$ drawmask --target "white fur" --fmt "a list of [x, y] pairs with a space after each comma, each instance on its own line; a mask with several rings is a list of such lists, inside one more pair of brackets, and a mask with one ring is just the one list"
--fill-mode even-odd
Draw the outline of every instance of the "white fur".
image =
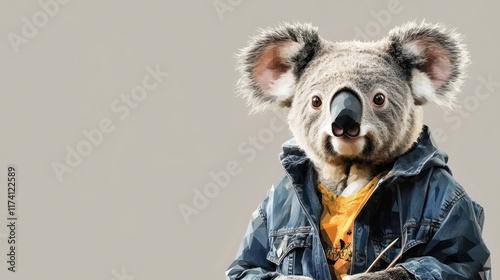
[[424, 103], [428, 101], [433, 102], [439, 105], [441, 102], [436, 93], [432, 82], [426, 74], [416, 69], [412, 69], [412, 83], [413, 93], [416, 99]]
[[335, 169], [329, 165], [328, 166], [327, 164], [323, 166], [321, 170], [322, 175], [322, 179], [323, 178], [327, 180], [331, 179], [335, 174]]
[[[436, 92], [436, 86], [427, 74], [416, 69], [412, 69], [412, 77], [413, 77], [411, 82], [415, 98], [424, 104], [427, 102], [432, 102], [440, 106], [446, 106], [446, 102], [439, 97]], [[409, 52], [417, 56], [422, 55], [423, 49], [417, 42], [413, 42], [405, 44], [404, 48]]]
[[366, 181], [368, 181], [364, 178], [360, 178], [351, 183], [342, 191], [341, 196], [345, 196], [346, 197], [356, 193], [360, 190], [365, 186], [366, 186]]
[[[363, 138], [366, 134], [372, 127], [368, 125], [361, 125], [359, 135], [357, 141], [352, 143], [343, 141], [336, 137], [332, 137], [332, 144], [334, 149], [340, 154], [346, 156], [353, 156], [358, 154], [362, 152], [366, 142], [365, 138]], [[329, 135], [333, 135], [333, 132], [330, 132]]]
[[278, 100], [283, 100], [287, 98], [292, 95], [293, 91], [293, 87], [295, 83], [295, 78], [292, 73], [289, 69], [289, 71], [281, 75], [279, 79], [272, 81], [270, 85], [270, 94], [277, 97]]
[[[358, 177], [358, 173], [353, 170], [355, 172], [351, 172], [348, 179], [348, 184], [346, 188], [342, 192], [339, 196], [349, 196], [356, 193], [365, 186], [369, 182], [369, 178], [360, 173]], [[343, 170], [329, 164], [325, 164], [321, 169], [321, 173], [323, 181], [321, 182], [325, 185], [328, 185], [328, 181], [335, 178], [335, 177], [342, 176]]]
[[411, 42], [406, 44], [405, 43], [404, 47], [407, 51], [417, 56], [421, 55], [423, 50], [424, 49], [415, 42]]
[[354, 142], [346, 142], [341, 140], [337, 138], [332, 138], [331, 142], [335, 151], [336, 151], [340, 154], [346, 156], [351, 156], [359, 154], [363, 150], [365, 143], [366, 142], [364, 138], [359, 138]]
[[374, 126], [369, 124], [362, 124], [360, 127], [360, 131], [359, 136], [362, 137], [366, 135], [369, 131], [371, 131], [375, 130]]
[[[270, 83], [270, 90], [269, 94], [277, 97], [278, 101], [286, 99], [292, 95], [293, 91], [293, 87], [296, 82], [295, 77], [293, 74], [293, 68], [291, 68], [285, 73], [284, 73], [276, 80], [272, 79], [272, 70], [265, 74], [270, 75], [269, 79]], [[280, 49], [279, 54], [283, 60], [288, 61], [300, 51], [303, 46], [300, 44], [295, 42], [288, 44], [284, 47]]]
[[278, 277], [274, 279], [277, 280], [313, 280], [312, 278], [305, 276], [278, 276]]
[[333, 134], [332, 128], [332, 124], [331, 123], [327, 123], [329, 124], [324, 125], [321, 132], [326, 134], [332, 137], [336, 137]]
[[[331, 125], [329, 124], [323, 127], [322, 132], [327, 134], [332, 137], [332, 144], [335, 150], [341, 154], [348, 155], [346, 152], [350, 155], [354, 155], [361, 152], [363, 150], [365, 143], [365, 139], [361, 138], [355, 143], [351, 144], [339, 141], [332, 133]], [[348, 196], [355, 193], [361, 189], [362, 187], [366, 185], [367, 181], [365, 178], [356, 178], [354, 173], [349, 180], [349, 184], [343, 192], [342, 192], [341, 196]], [[321, 173], [321, 178], [325, 180], [324, 184], [327, 184], [327, 181], [339, 176], [342, 172], [339, 169], [327, 164], [316, 165], [321, 167], [320, 171]], [[360, 129], [360, 137], [365, 136], [373, 127], [370, 125], [362, 125]]]
[[286, 58], [284, 59], [289, 59], [296, 55], [302, 48], [303, 46], [302, 44], [295, 42], [287, 44], [287, 46], [281, 49], [280, 52], [281, 57]]

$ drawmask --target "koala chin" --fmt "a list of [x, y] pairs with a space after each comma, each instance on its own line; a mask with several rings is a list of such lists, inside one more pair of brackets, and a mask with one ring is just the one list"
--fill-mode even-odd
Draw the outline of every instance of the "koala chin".
[[335, 151], [339, 154], [345, 156], [353, 156], [357, 155], [362, 152], [365, 144], [365, 140], [361, 135], [360, 137], [352, 138], [345, 137], [339, 138], [332, 138], [331, 142]]
[[[227, 272], [228, 279], [306, 279], [327, 280], [332, 274], [335, 279], [489, 279], [484, 269], [489, 253], [481, 238], [483, 208], [468, 198], [447, 167], [447, 156], [433, 145], [427, 127], [423, 123], [423, 104], [433, 103], [447, 110], [455, 108], [455, 96], [460, 90], [470, 57], [458, 33], [440, 24], [411, 22], [391, 30], [386, 37], [374, 42], [332, 42], [319, 36], [318, 29], [310, 24], [285, 24], [261, 30], [238, 55], [238, 64], [241, 75], [238, 85], [238, 93], [245, 98], [253, 113], [274, 109], [288, 108], [288, 125], [294, 139], [284, 144], [280, 158], [286, 174], [270, 191], [254, 214], [240, 251], [240, 255]], [[353, 211], [336, 212], [353, 201], [360, 202]], [[391, 257], [382, 256], [386, 250]]]

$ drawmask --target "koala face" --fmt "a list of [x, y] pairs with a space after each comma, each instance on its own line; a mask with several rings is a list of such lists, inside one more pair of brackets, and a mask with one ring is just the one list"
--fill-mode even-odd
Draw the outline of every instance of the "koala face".
[[[289, 115], [290, 128], [300, 146], [314, 158], [323, 162], [341, 161], [350, 160], [368, 162], [383, 161], [401, 155], [407, 147], [414, 130], [418, 124], [418, 118], [408, 79], [386, 51], [383, 44], [363, 43], [346, 43], [342, 44], [328, 44], [310, 63], [297, 83]], [[355, 103], [359, 101], [360, 105], [357, 113], [359, 121], [354, 127], [354, 134], [335, 133], [335, 117], [332, 113], [333, 99], [343, 92], [348, 93]], [[352, 126], [344, 128], [347, 133]], [[336, 106], [344, 107], [344, 103]]]
[[315, 28], [307, 24], [284, 25], [264, 31], [258, 36], [241, 52], [239, 61], [242, 77], [239, 84], [240, 94], [244, 96], [255, 112], [277, 105], [290, 108], [288, 119], [290, 129], [299, 145], [316, 164], [338, 164], [344, 162], [371, 164], [383, 164], [391, 161], [408, 150], [416, 139], [421, 129], [423, 119], [421, 106], [429, 101], [446, 108], [453, 107], [455, 94], [461, 85], [464, 69], [468, 62], [468, 55], [457, 34], [439, 25], [409, 23], [404, 26], [393, 29], [387, 37], [377, 42], [350, 42], [334, 43], [320, 38]]

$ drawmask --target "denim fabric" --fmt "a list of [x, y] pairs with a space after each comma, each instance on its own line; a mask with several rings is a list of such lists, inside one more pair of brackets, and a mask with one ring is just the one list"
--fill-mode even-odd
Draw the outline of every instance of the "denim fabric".
[[[354, 221], [352, 262], [350, 274], [362, 273], [390, 243], [399, 237], [398, 242], [384, 254], [372, 271], [382, 270], [403, 252], [396, 265], [403, 267], [418, 279], [492, 279], [489, 264], [489, 252], [481, 236], [484, 219], [483, 208], [469, 198], [462, 187], [454, 180], [447, 165], [447, 155], [433, 146], [428, 129], [425, 125], [418, 140], [408, 152], [397, 159], [388, 174], [379, 180], [372, 195]], [[235, 259], [226, 272], [227, 279], [273, 279], [280, 275], [305, 275], [317, 280], [331, 280], [319, 233], [319, 221], [321, 213], [321, 204], [317, 187], [317, 175], [310, 161], [292, 139], [284, 144], [280, 159], [287, 175], [275, 183], [252, 216], [249, 226]]]

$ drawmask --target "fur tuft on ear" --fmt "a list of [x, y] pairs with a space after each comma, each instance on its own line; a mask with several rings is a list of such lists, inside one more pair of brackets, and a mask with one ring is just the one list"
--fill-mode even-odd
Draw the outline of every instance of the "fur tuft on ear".
[[242, 49], [238, 56], [238, 69], [240, 70], [241, 76], [237, 86], [239, 94], [244, 97], [252, 108], [251, 113], [262, 111], [273, 105], [278, 105], [282, 107], [289, 107], [292, 102], [293, 94], [297, 79], [301, 76], [307, 65], [319, 50], [320, 46], [320, 40], [316, 28], [309, 24], [292, 24], [284, 23], [276, 27], [262, 30], [260, 34], [254, 37], [246, 48]]
[[419, 24], [411, 22], [390, 31], [388, 38], [389, 44], [389, 52], [410, 78], [412, 89], [416, 104], [421, 105], [429, 101], [434, 103], [445, 109], [453, 109], [456, 101], [456, 95], [460, 90], [465, 74], [465, 69], [469, 62], [469, 54], [465, 47], [461, 42], [461, 35], [440, 24], [431, 24], [423, 22]]

